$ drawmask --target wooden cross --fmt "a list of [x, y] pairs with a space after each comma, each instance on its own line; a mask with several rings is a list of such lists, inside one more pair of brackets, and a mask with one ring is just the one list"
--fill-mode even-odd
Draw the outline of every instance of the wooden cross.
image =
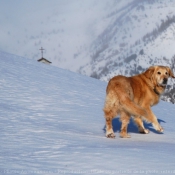
[[41, 55], [43, 59], [43, 50], [46, 50], [41, 47], [42, 48], [38, 50], [41, 50]]

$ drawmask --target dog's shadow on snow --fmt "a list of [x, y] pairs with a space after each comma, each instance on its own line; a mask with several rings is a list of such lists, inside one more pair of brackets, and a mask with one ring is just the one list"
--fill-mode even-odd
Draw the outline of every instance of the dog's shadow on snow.
[[[119, 119], [120, 118], [114, 118], [112, 122], [113, 129], [115, 133], [118, 132], [120, 132], [121, 127], [121, 123]], [[130, 119], [130, 123], [128, 125], [128, 133], [139, 133], [138, 130], [137, 126], [135, 124], [132, 119]], [[163, 134], [161, 133], [160, 133], [154, 129], [151, 123], [148, 123], [144, 122], [144, 125], [146, 129], [149, 129], [149, 131], [157, 134]], [[161, 125], [161, 123], [166, 123], [166, 122], [160, 119], [158, 119], [158, 121]], [[104, 131], [105, 133], [106, 131], [106, 127], [105, 125], [103, 129]]]

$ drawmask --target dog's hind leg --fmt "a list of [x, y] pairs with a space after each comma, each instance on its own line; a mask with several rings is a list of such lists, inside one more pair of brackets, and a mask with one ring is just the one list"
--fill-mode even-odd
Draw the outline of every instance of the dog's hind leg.
[[140, 133], [147, 134], [149, 133], [149, 131], [147, 128], [146, 130], [143, 124], [142, 118], [139, 116], [134, 116], [134, 121], [137, 126]]
[[131, 118], [130, 114], [124, 111], [121, 111], [121, 115], [120, 120], [122, 122], [120, 134], [120, 137], [125, 138], [130, 138], [130, 135], [128, 135], [127, 130], [128, 125], [130, 120], [130, 116]]
[[115, 136], [112, 126], [112, 118], [111, 117], [107, 117], [106, 120], [106, 137], [109, 138], [115, 138]]
[[117, 100], [113, 94], [107, 94], [105, 104], [103, 111], [104, 111], [104, 115], [106, 122], [106, 137], [109, 138], [115, 138], [115, 136], [112, 125], [112, 121], [115, 116], [117, 116]]

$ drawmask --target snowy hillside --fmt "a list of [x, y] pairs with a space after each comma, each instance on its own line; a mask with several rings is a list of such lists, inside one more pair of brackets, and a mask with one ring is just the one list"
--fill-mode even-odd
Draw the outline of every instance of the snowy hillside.
[[102, 109], [104, 103], [106, 83], [104, 82], [74, 73], [52, 66], [42, 64], [30, 59], [27, 59], [4, 53], [0, 53], [0, 58], [1, 62], [0, 67], [0, 139], [0, 175], [7, 174], [11, 175], [18, 174], [28, 174], [32, 175], [39, 174], [122, 174], [171, 174], [175, 173], [174, 167], [175, 163], [175, 158], [174, 154], [175, 150], [175, 129], [174, 124], [175, 120], [174, 116], [175, 110], [173, 104], [162, 101], [153, 109], [165, 131], [164, 134], [160, 134], [155, 131], [151, 125], [147, 124], [145, 125], [151, 132], [146, 135], [139, 134], [135, 126], [131, 123], [129, 126], [130, 139], [121, 139], [118, 134], [120, 125], [118, 118], [114, 120], [113, 125], [117, 136], [116, 139], [106, 139], [104, 131], [104, 121]]

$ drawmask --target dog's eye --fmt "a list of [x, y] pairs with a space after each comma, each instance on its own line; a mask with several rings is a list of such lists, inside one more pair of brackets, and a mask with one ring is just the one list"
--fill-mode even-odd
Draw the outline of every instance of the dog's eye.
[[160, 75], [161, 73], [162, 72], [158, 72], [156, 73]]
[[166, 72], [165, 74], [167, 75], [169, 73]]

